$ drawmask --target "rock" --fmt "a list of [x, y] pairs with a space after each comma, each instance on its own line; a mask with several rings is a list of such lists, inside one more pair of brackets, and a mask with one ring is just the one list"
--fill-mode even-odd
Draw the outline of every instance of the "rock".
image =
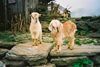
[[1, 60], [0, 63], [0, 67], [7, 67], [5, 65]]
[[2, 59], [9, 50], [8, 49], [4, 49], [0, 48], [0, 59]]
[[95, 66], [96, 65], [100, 64], [100, 55], [96, 55], [93, 57], [91, 57], [91, 60], [94, 61]]
[[100, 38], [100, 33], [91, 33], [86, 36], [88, 36], [94, 38]]
[[88, 29], [92, 29], [92, 31], [98, 31], [100, 28], [100, 24], [97, 20], [96, 22], [91, 22], [86, 25], [90, 28]]
[[100, 67], [100, 65], [96, 66], [98, 65], [94, 66], [95, 67]]
[[86, 67], [94, 67], [93, 64], [87, 64]]
[[[40, 66], [31, 66], [31, 67], [57, 67], [56, 66], [55, 64], [48, 63], [48, 64]], [[25, 67], [30, 67], [29, 65]]]
[[11, 42], [7, 43], [9, 42], [4, 42], [0, 41], [0, 46], [1, 48], [5, 48], [10, 49], [17, 44], [19, 43], [16, 42]]
[[78, 58], [79, 60], [79, 58], [83, 60], [89, 59], [85, 56], [81, 57], [71, 57], [59, 58], [55, 58], [51, 59], [51, 63], [56, 64], [58, 66], [66, 66], [76, 62], [79, 62]]
[[25, 67], [24, 61], [12, 61], [4, 59], [2, 60], [6, 66], [13, 67]]
[[36, 66], [40, 64], [46, 64], [47, 63], [47, 59], [40, 59], [42, 60], [32, 61], [28, 61], [27, 63], [32, 66], [32, 65]]
[[[17, 61], [15, 60], [27, 61], [29, 63], [30, 62], [35, 62], [41, 60], [46, 60], [47, 57], [53, 45], [50, 43], [44, 43], [37, 45], [39, 46], [34, 46], [30, 45], [33, 43], [31, 42], [23, 44], [21, 44], [17, 45], [10, 50], [6, 55], [6, 58], [9, 60], [13, 60]], [[45, 64], [45, 61], [44, 62]], [[42, 61], [42, 63], [43, 63], [43, 62]], [[30, 64], [31, 64], [32, 63], [30, 63]]]
[[75, 21], [76, 25], [78, 30], [85, 30], [85, 32], [88, 28], [87, 23], [89, 22], [83, 21]]
[[83, 45], [79, 46], [75, 45], [73, 50], [68, 49], [67, 46], [64, 45], [60, 48], [62, 48], [60, 53], [58, 53], [53, 49], [51, 50], [50, 55], [50, 56], [54, 57], [61, 56], [88, 56], [97, 55], [95, 54], [100, 53], [100, 46], [95, 46]]

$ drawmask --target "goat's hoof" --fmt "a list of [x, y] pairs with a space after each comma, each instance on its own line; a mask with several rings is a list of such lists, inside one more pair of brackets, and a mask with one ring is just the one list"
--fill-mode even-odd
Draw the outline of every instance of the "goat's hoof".
[[34, 46], [34, 44], [31, 45]]
[[42, 42], [39, 43], [42, 44]]
[[57, 48], [55, 46], [54, 50], [57, 51]]
[[60, 50], [58, 50], [57, 53], [60, 53]]
[[68, 46], [68, 49], [70, 49], [70, 46]]
[[73, 50], [73, 47], [70, 47], [70, 50]]

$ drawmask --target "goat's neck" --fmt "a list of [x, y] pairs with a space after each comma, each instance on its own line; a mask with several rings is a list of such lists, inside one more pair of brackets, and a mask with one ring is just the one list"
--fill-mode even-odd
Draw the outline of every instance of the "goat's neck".
[[[31, 22], [35, 23], [35, 20], [33, 19], [31, 19]], [[39, 19], [38, 18], [37, 23], [39, 23]]]
[[52, 31], [51, 33], [54, 35], [59, 34], [56, 32]]

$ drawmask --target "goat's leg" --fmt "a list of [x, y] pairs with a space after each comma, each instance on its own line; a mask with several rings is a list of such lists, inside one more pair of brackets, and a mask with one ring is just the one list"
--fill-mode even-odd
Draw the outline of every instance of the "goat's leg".
[[33, 39], [32, 47], [33, 45], [34, 47], [35, 41], [35, 39]]
[[41, 45], [42, 43], [42, 34], [41, 32], [39, 36], [40, 42]]
[[56, 45], [54, 49], [56, 50], [54, 51], [58, 50], [57, 42], [55, 40], [55, 45]]
[[58, 41], [60, 42], [57, 42], [57, 46], [58, 48], [57, 53], [60, 53], [61, 51], [62, 40]]
[[70, 41], [68, 44], [68, 50], [70, 47]]
[[37, 47], [38, 44], [38, 39], [35, 39], [35, 43]]
[[75, 35], [71, 36], [67, 39], [69, 39], [69, 44], [68, 48], [70, 45], [70, 49], [73, 50], [74, 46], [74, 40], [75, 40], [74, 36]]
[[61, 51], [61, 45], [57, 45], [58, 47], [57, 53], [60, 53]]

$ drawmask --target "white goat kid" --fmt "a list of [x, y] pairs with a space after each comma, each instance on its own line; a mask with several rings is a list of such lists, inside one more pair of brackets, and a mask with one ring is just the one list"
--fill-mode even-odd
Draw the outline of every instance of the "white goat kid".
[[42, 42], [42, 28], [39, 20], [39, 16], [40, 16], [42, 15], [36, 12], [32, 12], [30, 16], [31, 16], [31, 18], [30, 29], [32, 40], [33, 38], [33, 44], [31, 45], [37, 46], [38, 44], [38, 37], [40, 40], [40, 45]]

